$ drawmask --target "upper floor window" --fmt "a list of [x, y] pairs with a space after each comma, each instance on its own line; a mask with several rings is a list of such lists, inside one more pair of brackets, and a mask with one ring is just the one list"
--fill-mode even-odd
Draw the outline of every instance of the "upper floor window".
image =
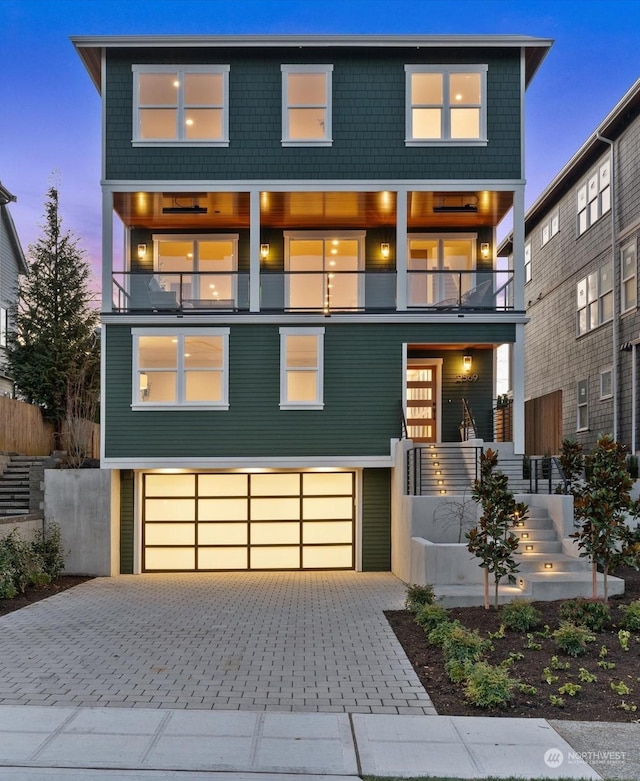
[[588, 430], [589, 420], [589, 404], [588, 383], [588, 379], [580, 379], [576, 384], [577, 406], [577, 415], [576, 430], [581, 431]]
[[450, 143], [461, 144], [486, 143], [487, 138], [486, 123], [486, 65], [405, 65], [406, 77], [406, 144], [415, 145]]
[[621, 249], [621, 311], [624, 312], [635, 308], [637, 304], [637, 260], [636, 243], [635, 240]]
[[590, 331], [611, 320], [613, 316], [613, 284], [611, 263], [607, 263], [578, 282], [577, 287], [577, 335], [579, 336]]
[[603, 400], [611, 398], [613, 394], [613, 373], [611, 367], [608, 367], [600, 371], [600, 399]]
[[0, 347], [7, 347], [7, 339], [8, 317], [8, 310], [4, 308], [0, 308]]
[[165, 331], [157, 329], [133, 328], [132, 332], [133, 340], [133, 380], [132, 407], [136, 409], [155, 408], [185, 408], [228, 409], [228, 350], [229, 328], [172, 329]]
[[323, 409], [323, 352], [324, 328], [284, 328], [280, 329], [281, 351], [281, 391], [280, 408]]
[[597, 168], [591, 172], [587, 179], [579, 188], [577, 192], [577, 232], [579, 236], [583, 233], [602, 216], [611, 209], [611, 177], [610, 160], [608, 159]]
[[525, 283], [531, 281], [532, 277], [532, 271], [531, 260], [532, 262], [531, 246], [530, 242], [525, 245], [524, 250], [524, 263]]
[[330, 146], [332, 142], [332, 65], [281, 65], [283, 94], [282, 117], [282, 142], [284, 146]]
[[182, 66], [160, 65], [133, 65], [134, 90], [133, 113], [133, 142], [137, 145], [228, 145], [228, 65], [188, 65]]
[[412, 307], [421, 307], [435, 305], [446, 305], [453, 306], [463, 302], [464, 297], [469, 295], [476, 285], [476, 234], [412, 234], [408, 237], [407, 282], [407, 306]]
[[541, 246], [543, 246], [554, 236], [559, 232], [559, 210], [557, 210], [548, 216], [545, 222], [542, 226], [541, 235]]

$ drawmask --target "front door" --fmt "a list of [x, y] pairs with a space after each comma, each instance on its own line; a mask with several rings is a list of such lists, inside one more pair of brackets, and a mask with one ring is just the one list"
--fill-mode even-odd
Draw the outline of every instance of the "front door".
[[434, 442], [438, 441], [438, 373], [439, 366], [437, 362], [431, 363], [423, 359], [413, 361], [409, 359], [407, 364], [406, 387], [406, 407], [407, 437], [415, 442], [422, 443]]

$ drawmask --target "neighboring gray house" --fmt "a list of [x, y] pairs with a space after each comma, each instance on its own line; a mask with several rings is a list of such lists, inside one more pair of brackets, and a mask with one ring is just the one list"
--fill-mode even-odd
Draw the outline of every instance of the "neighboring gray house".
[[[564, 437], [573, 437], [585, 447], [592, 447], [600, 433], [610, 433], [635, 453], [639, 450], [638, 347], [640, 340], [640, 315], [638, 311], [638, 242], [640, 235], [640, 83], [639, 79], [594, 131], [527, 212], [525, 219], [525, 302], [529, 322], [525, 328], [525, 406], [526, 450], [530, 455], [557, 452]], [[500, 256], [512, 253], [511, 236], [498, 249]]]
[[13, 380], [7, 375], [6, 364], [6, 342], [9, 313], [16, 303], [19, 274], [27, 274], [27, 268], [25, 259], [17, 232], [7, 205], [17, 199], [0, 181], [0, 395], [13, 395]]

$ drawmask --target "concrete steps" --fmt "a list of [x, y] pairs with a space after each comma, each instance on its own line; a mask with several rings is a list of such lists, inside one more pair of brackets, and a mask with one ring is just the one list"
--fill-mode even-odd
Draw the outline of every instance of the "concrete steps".
[[30, 511], [30, 480], [31, 466], [41, 463], [46, 459], [40, 457], [12, 455], [0, 477], [0, 518], [16, 516], [28, 515]]

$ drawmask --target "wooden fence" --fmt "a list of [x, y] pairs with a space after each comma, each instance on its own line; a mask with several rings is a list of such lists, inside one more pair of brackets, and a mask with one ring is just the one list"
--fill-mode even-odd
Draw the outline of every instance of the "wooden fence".
[[[43, 420], [39, 407], [6, 397], [0, 397], [0, 451], [39, 456], [50, 455], [56, 448], [53, 425]], [[83, 420], [80, 428], [85, 454], [93, 458], [99, 458], [100, 450], [100, 425]], [[63, 425], [62, 438], [62, 449], [66, 449], [65, 442], [68, 438], [68, 427]]]

